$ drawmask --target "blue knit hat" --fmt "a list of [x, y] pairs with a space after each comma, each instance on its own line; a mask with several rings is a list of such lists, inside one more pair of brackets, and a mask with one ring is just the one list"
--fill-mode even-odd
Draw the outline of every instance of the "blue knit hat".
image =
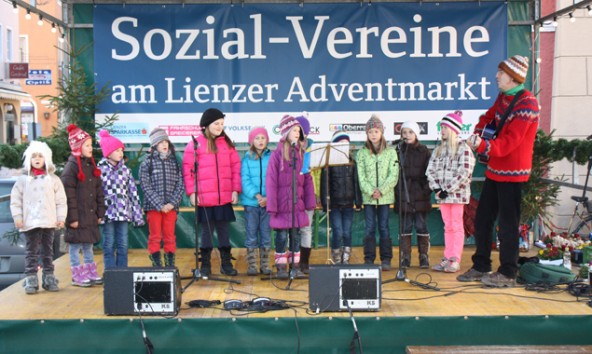
[[349, 143], [350, 142], [350, 138], [348, 134], [344, 131], [343, 130], [339, 130], [334, 133], [331, 141], [332, 143], [347, 142]]

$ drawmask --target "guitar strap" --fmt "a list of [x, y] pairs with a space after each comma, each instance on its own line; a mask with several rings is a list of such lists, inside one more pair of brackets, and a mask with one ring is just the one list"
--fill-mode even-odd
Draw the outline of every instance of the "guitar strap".
[[[520, 97], [525, 91], [526, 90], [522, 90], [518, 92], [517, 92], [509, 105], [506, 110], [500, 121], [499, 125], [497, 126], [492, 138], [495, 139], [503, 127], [507, 119], [515, 104]], [[495, 123], [495, 118], [494, 121]]]

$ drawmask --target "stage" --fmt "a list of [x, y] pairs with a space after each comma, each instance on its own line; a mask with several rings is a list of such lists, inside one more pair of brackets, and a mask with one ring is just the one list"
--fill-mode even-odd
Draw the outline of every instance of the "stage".
[[[309, 279], [294, 279], [287, 290], [288, 281], [246, 275], [246, 249], [232, 249], [240, 276], [229, 278], [242, 282], [238, 284], [201, 279], [190, 285], [182, 295], [182, 306], [177, 316], [105, 316], [103, 302], [103, 286], [84, 288], [71, 286], [68, 255], [55, 260], [56, 275], [60, 281], [60, 292], [52, 293], [41, 290], [35, 295], [26, 295], [20, 282], [0, 292], [0, 353], [28, 352], [86, 352], [143, 353], [142, 324], [155, 349], [155, 353], [186, 352], [226, 353], [239, 351], [257, 353], [348, 353], [356, 326], [364, 353], [401, 353], [410, 345], [592, 345], [592, 308], [587, 303], [590, 299], [578, 299], [565, 291], [557, 290], [538, 292], [519, 287], [508, 289], [485, 288], [478, 283], [460, 283], [454, 278], [458, 275], [418, 269], [415, 248], [411, 268], [406, 271], [408, 279], [437, 286], [440, 291], [422, 289], [407, 282], [395, 280], [398, 265], [393, 263], [393, 270], [381, 273], [382, 279], [382, 301], [380, 311], [353, 311], [351, 318], [348, 312], [313, 312], [308, 307]], [[186, 303], [192, 300], [224, 301], [233, 299], [248, 301], [258, 297], [284, 301], [291, 308], [263, 313], [224, 310], [221, 305], [208, 308], [190, 308]], [[178, 249], [177, 266], [182, 277], [190, 277], [195, 264], [194, 249]], [[129, 267], [144, 267], [150, 265], [145, 249], [131, 249], [129, 257]], [[327, 249], [313, 249], [311, 264], [327, 264]], [[468, 269], [473, 248], [467, 246], [460, 271]], [[442, 253], [442, 247], [432, 247], [430, 252], [431, 264], [436, 264]], [[351, 263], [363, 263], [362, 248], [355, 247]], [[213, 276], [219, 275], [219, 256], [216, 251], [213, 256]], [[102, 270], [102, 255], [98, 252], [94, 257]], [[191, 280], [184, 279], [182, 287]], [[355, 346], [360, 353], [359, 343]]]

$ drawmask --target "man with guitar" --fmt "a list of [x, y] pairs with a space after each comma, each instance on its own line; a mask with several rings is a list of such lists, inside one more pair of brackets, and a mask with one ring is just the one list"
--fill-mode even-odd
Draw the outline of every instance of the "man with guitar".
[[[472, 257], [473, 265], [471, 269], [456, 278], [464, 282], [479, 281], [486, 285], [496, 287], [514, 287], [518, 267], [520, 206], [522, 185], [529, 179], [532, 163], [533, 148], [539, 121], [539, 103], [532, 93], [523, 88], [528, 69], [528, 58], [516, 55], [499, 63], [496, 79], [500, 92], [493, 106], [481, 116], [473, 134], [467, 141], [468, 145], [478, 153], [480, 161], [487, 164], [484, 184], [475, 218], [475, 227], [476, 251]], [[499, 227], [498, 237], [500, 242], [499, 251], [500, 267], [492, 274], [491, 248], [493, 237], [493, 228], [497, 218]]]

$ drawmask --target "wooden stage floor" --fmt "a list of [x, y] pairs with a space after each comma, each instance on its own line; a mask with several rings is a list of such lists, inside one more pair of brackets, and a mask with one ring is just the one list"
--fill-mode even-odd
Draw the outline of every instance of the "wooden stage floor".
[[[428, 282], [430, 277], [433, 284], [437, 285], [442, 291], [424, 290], [403, 281], [395, 281], [382, 285], [382, 306], [380, 312], [356, 312], [356, 316], [388, 317], [395, 316], [423, 317], [444, 316], [492, 316], [591, 315], [592, 309], [582, 298], [578, 303], [575, 297], [564, 291], [540, 292], [528, 291], [521, 287], [506, 289], [485, 288], [478, 283], [461, 283], [455, 280], [457, 274], [448, 274], [418, 269], [416, 251], [414, 248], [413, 267], [407, 270], [407, 278], [422, 282]], [[103, 304], [103, 287], [79, 288], [70, 285], [69, 258], [65, 255], [55, 261], [57, 278], [61, 280], [59, 292], [51, 293], [41, 289], [36, 295], [25, 295], [20, 281], [0, 292], [0, 320], [101, 319], [118, 318], [122, 316], [105, 316]], [[183, 303], [178, 318], [228, 318], [234, 315], [220, 306], [205, 309], [189, 308], [185, 303], [192, 300], [219, 300], [223, 302], [230, 299], [249, 300], [259, 297], [293, 301], [302, 305], [296, 309], [299, 318], [318, 316], [348, 316], [348, 312], [327, 312], [313, 315], [308, 308], [308, 279], [294, 279], [289, 290], [285, 290], [287, 280], [261, 280], [260, 276], [252, 277], [246, 275], [246, 249], [233, 249], [233, 254], [237, 259], [239, 276], [233, 277], [242, 284], [233, 284], [208, 280], [199, 280], [187, 288], [182, 297]], [[189, 276], [195, 262], [193, 249], [179, 249], [177, 255], [177, 265], [182, 276]], [[129, 256], [129, 267], [143, 267], [149, 264], [146, 249], [132, 249]], [[294, 317], [292, 309], [262, 313], [239, 313], [251, 318], [278, 317]], [[327, 249], [313, 249], [312, 263], [327, 264]], [[432, 265], [438, 261], [443, 251], [443, 247], [432, 247], [430, 254]], [[461, 271], [468, 269], [473, 248], [466, 247]], [[353, 252], [352, 263], [363, 263], [362, 248], [356, 247]], [[392, 271], [382, 272], [383, 281], [396, 278], [397, 268], [396, 262]], [[214, 276], [219, 272], [219, 257], [216, 251], [213, 257]], [[95, 259], [102, 270], [102, 254], [97, 253]], [[183, 287], [190, 280], [182, 280]], [[494, 251], [494, 259], [498, 256]], [[394, 255], [399, 251], [395, 248]]]

